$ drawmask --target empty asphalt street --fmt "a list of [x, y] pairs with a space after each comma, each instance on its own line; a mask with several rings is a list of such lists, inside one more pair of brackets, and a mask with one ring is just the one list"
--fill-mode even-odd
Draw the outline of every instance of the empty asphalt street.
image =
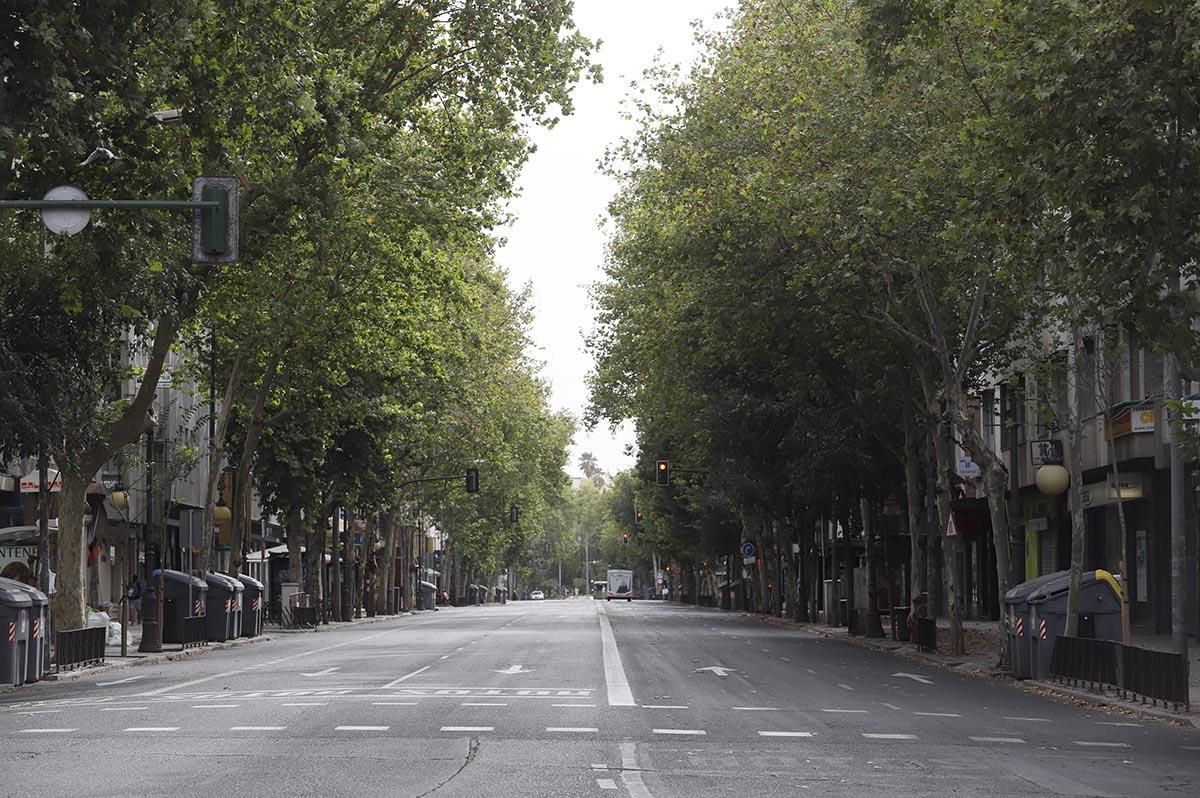
[[571, 600], [456, 608], [302, 633], [273, 633], [271, 639], [171, 661], [109, 670], [79, 679], [40, 683], [0, 694], [0, 762], [5, 796], [243, 795], [536, 796], [858, 796], [862, 795], [1135, 796], [1200, 794], [1200, 731], [1062, 702], [1032, 692], [722, 612], [654, 602]]

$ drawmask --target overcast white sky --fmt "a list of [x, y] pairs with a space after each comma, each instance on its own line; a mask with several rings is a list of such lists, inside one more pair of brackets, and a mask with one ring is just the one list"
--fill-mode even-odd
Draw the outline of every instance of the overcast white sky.
[[[690, 64], [696, 55], [691, 22], [699, 18], [710, 28], [717, 13], [737, 2], [732, 0], [576, 0], [575, 19], [583, 35], [603, 41], [598, 56], [605, 72], [602, 85], [581, 84], [575, 92], [575, 113], [550, 130], [534, 134], [538, 150], [524, 168], [520, 182], [522, 194], [508, 207], [515, 217], [513, 225], [500, 233], [508, 240], [497, 256], [500, 264], [508, 270], [514, 289], [531, 282], [535, 317], [532, 333], [538, 356], [545, 364], [542, 374], [552, 385], [552, 405], [581, 419], [587, 403], [586, 378], [592, 363], [582, 344], [594, 321], [587, 287], [601, 277], [606, 233], [598, 226], [616, 185], [598, 172], [598, 163], [607, 147], [632, 130], [631, 123], [622, 120], [622, 100], [630, 95], [629, 82], [639, 79], [661, 48], [668, 63]], [[581, 428], [572, 447], [568, 471], [579, 475], [578, 460], [581, 452], [592, 452], [602, 469], [611, 473], [632, 466], [635, 457], [624, 452], [635, 443], [631, 424], [614, 431], [602, 425], [591, 432]]]

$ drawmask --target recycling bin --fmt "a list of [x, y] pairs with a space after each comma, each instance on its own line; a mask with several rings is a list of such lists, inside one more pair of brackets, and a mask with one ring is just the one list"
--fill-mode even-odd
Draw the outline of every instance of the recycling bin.
[[486, 586], [482, 585], [475, 585], [476, 595], [476, 604], [481, 605], [486, 603], [488, 595], [488, 590]]
[[39, 681], [49, 672], [50, 662], [50, 602], [45, 593], [20, 581], [0, 578], [0, 585], [23, 591], [32, 601], [29, 613], [29, 632], [25, 678], [27, 683]]
[[428, 610], [436, 609], [436, 584], [425, 581], [420, 581], [418, 585], [420, 600], [421, 601], [420, 608]]
[[[1065, 632], [1070, 576], [1069, 570], [1053, 574], [1054, 579], [1047, 579], [1028, 595], [1030, 619], [1032, 678], [1045, 679], [1048, 675], [1055, 639]], [[1122, 637], [1120, 616], [1121, 608], [1121, 587], [1113, 574], [1103, 570], [1082, 572], [1080, 580], [1080, 611], [1078, 637], [1087, 637], [1101, 640], [1120, 641]]]
[[232, 624], [229, 630], [229, 639], [236, 639], [241, 636], [243, 613], [244, 586], [238, 579], [227, 574], [222, 574], [231, 584], [234, 590], [233, 603]]
[[241, 637], [254, 637], [263, 633], [263, 610], [264, 584], [255, 578], [240, 574], [237, 578], [244, 588], [241, 630]]
[[508, 600], [509, 590], [503, 587], [497, 587], [495, 590], [496, 602], [502, 604], [506, 604]]
[[33, 602], [28, 593], [24, 590], [6, 585], [0, 585], [0, 684], [18, 686], [26, 682], [29, 657], [28, 653], [30, 626], [30, 616]]
[[240, 587], [240, 583], [220, 573], [210, 572], [204, 577], [207, 584], [206, 605], [206, 636], [209, 641], [218, 642], [228, 640], [235, 636], [235, 605]]
[[1033, 578], [1012, 588], [1005, 594], [1008, 646], [1014, 676], [1019, 679], [1033, 678], [1033, 641], [1035, 630], [1032, 621], [1029, 600], [1030, 595], [1040, 590], [1049, 583], [1057, 582], [1065, 572], [1059, 572]]
[[[185, 573], [168, 569], [162, 571], [163, 587], [163, 616], [160, 620], [162, 632], [162, 643], [184, 643], [184, 621], [187, 617], [205, 614], [206, 600], [208, 586], [205, 581]], [[151, 572], [150, 578], [157, 589], [159, 570]]]

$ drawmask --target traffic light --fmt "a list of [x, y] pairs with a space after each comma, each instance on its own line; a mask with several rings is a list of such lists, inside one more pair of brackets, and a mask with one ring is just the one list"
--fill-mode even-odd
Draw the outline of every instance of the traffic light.
[[635, 510], [635, 525], [639, 527], [643, 524], [643, 513], [639, 510]]
[[656, 484], [659, 486], [667, 486], [670, 482], [670, 465], [668, 460], [658, 460], [656, 463]]
[[465, 485], [467, 493], [475, 493], [479, 492], [479, 470], [476, 468], [470, 468], [466, 470], [465, 479]]
[[512, 524], [517, 524], [519, 521], [519, 509], [517, 505], [514, 504], [510, 506], [510, 512], [509, 519]]
[[629, 532], [628, 534], [627, 532], [623, 534], [623, 543], [628, 545], [629, 541]]

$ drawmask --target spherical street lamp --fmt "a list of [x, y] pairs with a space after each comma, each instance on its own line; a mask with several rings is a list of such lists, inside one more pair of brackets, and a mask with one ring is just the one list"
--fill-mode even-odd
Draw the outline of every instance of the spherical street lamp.
[[1041, 466], [1035, 476], [1035, 483], [1040, 492], [1048, 496], [1058, 496], [1066, 491], [1070, 483], [1070, 474], [1067, 469], [1060, 464], [1048, 463]]

